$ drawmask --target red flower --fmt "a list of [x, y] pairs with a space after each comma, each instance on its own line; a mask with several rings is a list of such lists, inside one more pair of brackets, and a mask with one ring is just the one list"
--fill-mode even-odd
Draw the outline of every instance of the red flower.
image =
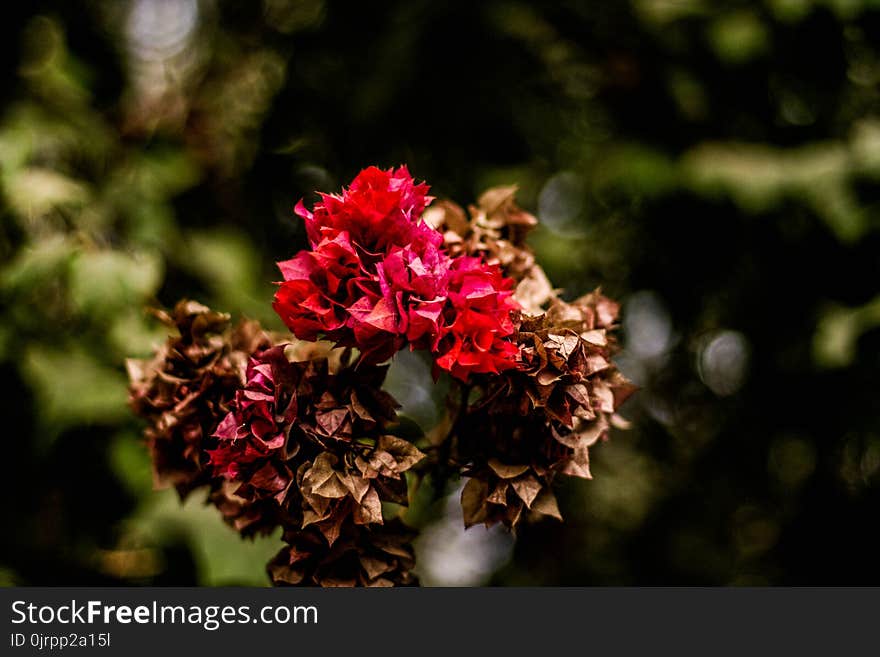
[[208, 451], [210, 463], [216, 476], [221, 476], [228, 480], [244, 482], [236, 493], [249, 500], [274, 497], [281, 502], [293, 478], [292, 474], [283, 463], [288, 457], [288, 437], [297, 413], [294, 375], [296, 371], [289, 364], [284, 354], [285, 345], [280, 345], [256, 354], [248, 363], [245, 387], [237, 392], [230, 411], [219, 424], [213, 435], [219, 440], [218, 448]]
[[288, 327], [301, 339], [315, 341], [322, 332], [331, 340], [344, 338], [337, 333], [345, 327], [348, 316], [345, 309], [370, 290], [361, 288], [370, 282], [370, 276], [365, 273], [359, 256], [348, 238], [347, 233], [342, 232], [333, 239], [327, 239], [318, 244], [314, 251], [300, 251], [293, 259], [277, 263], [285, 280], [276, 293], [273, 307]]
[[416, 185], [405, 167], [386, 171], [372, 167], [365, 169], [341, 195], [324, 195], [311, 213], [300, 203], [295, 211], [305, 219], [311, 248], [279, 264], [284, 279], [275, 295], [273, 307], [292, 332], [301, 339], [315, 340], [322, 336], [341, 345], [359, 348], [364, 363], [382, 363], [403, 347], [427, 349], [437, 354], [437, 366], [464, 380], [471, 373], [498, 372], [515, 366], [516, 347], [507, 339], [514, 331], [510, 313], [518, 307], [512, 297], [513, 280], [504, 278], [499, 268], [472, 257], [451, 258], [442, 248], [443, 236], [420, 219], [428, 201], [427, 185]]
[[308, 236], [313, 247], [317, 246], [328, 234], [344, 231], [362, 248], [371, 253], [379, 252], [389, 244], [405, 245], [412, 242], [412, 232], [431, 198], [426, 195], [430, 187], [425, 184], [416, 184], [405, 166], [385, 171], [373, 166], [362, 170], [341, 195], [331, 194], [321, 194], [322, 201], [315, 205], [313, 212], [309, 212], [300, 201], [296, 208], [296, 213], [305, 219]]
[[439, 339], [439, 320], [446, 302], [451, 259], [431, 242], [425, 242], [421, 249], [409, 248], [394, 248], [381, 263], [377, 271], [382, 294], [386, 304], [394, 309], [399, 321], [396, 328], [414, 347], [434, 349]]
[[[284, 280], [276, 293], [273, 307], [291, 331], [301, 339], [314, 340], [321, 335], [342, 345], [358, 347], [365, 361], [376, 363], [387, 359], [405, 344], [408, 322], [402, 289], [393, 289], [389, 281], [403, 281], [397, 266], [402, 258], [418, 269], [422, 261], [429, 263], [435, 278], [441, 279], [445, 273], [438, 245], [443, 241], [440, 234], [420, 221], [420, 216], [430, 199], [426, 194], [428, 185], [416, 185], [405, 167], [386, 171], [371, 167], [364, 170], [341, 195], [324, 195], [311, 213], [298, 203], [296, 212], [304, 218], [312, 250], [300, 252], [291, 260], [279, 263]], [[388, 272], [384, 272], [386, 262], [390, 263]]]
[[467, 380], [470, 373], [496, 373], [517, 367], [518, 347], [509, 339], [515, 331], [511, 313], [519, 307], [513, 296], [514, 280], [504, 277], [498, 266], [486, 264], [476, 257], [462, 256], [454, 259], [450, 274], [447, 307], [445, 313], [446, 324], [441, 328], [442, 338], [437, 349], [436, 366], [447, 371], [460, 380]]

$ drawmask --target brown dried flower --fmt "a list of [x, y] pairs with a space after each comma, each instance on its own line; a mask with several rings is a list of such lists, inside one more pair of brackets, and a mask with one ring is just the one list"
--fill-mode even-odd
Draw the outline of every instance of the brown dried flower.
[[437, 201], [425, 213], [424, 220], [442, 232], [446, 249], [453, 257], [463, 255], [484, 257], [490, 263], [498, 264], [506, 274], [517, 282], [515, 297], [526, 312], [537, 314], [554, 295], [553, 289], [542, 268], [536, 263], [534, 253], [526, 243], [527, 235], [539, 224], [535, 217], [518, 206], [515, 201], [517, 186], [503, 186], [489, 189], [480, 196], [476, 205], [469, 206], [467, 214], [459, 205], [447, 200]]
[[396, 519], [381, 525], [362, 525], [346, 523], [338, 539], [329, 545], [323, 534], [311, 528], [286, 531], [284, 539], [287, 544], [268, 565], [267, 570], [274, 585], [338, 587], [362, 586], [366, 587], [413, 586], [419, 583], [411, 571], [414, 565], [414, 554], [411, 542], [415, 534]]
[[215, 312], [194, 301], [185, 300], [178, 303], [171, 314], [161, 311], [155, 313], [164, 323], [177, 329], [179, 335], [170, 337], [151, 360], [129, 359], [126, 364], [130, 380], [130, 405], [136, 414], [148, 421], [144, 434], [152, 457], [155, 483], [159, 487], [173, 485], [183, 499], [194, 489], [210, 481], [210, 473], [205, 467], [207, 460], [206, 450], [215, 442], [211, 435], [243, 380], [245, 365], [250, 354], [271, 344], [271, 337], [254, 321], [243, 321], [230, 332], [228, 315]]
[[560, 516], [550, 484], [557, 474], [589, 478], [589, 447], [606, 437], [612, 422], [620, 422], [614, 412], [634, 389], [610, 361], [617, 348], [613, 331], [620, 306], [596, 291], [569, 304], [555, 298], [547, 312], [535, 317], [523, 316], [517, 337], [522, 361], [521, 368], [484, 381], [481, 397], [466, 410], [466, 421], [458, 423], [458, 445], [461, 460], [467, 464], [463, 473], [470, 477], [463, 491], [462, 500], [466, 525], [479, 523], [515, 525], [527, 509], [539, 515]]
[[[353, 368], [345, 362], [332, 374], [325, 358], [302, 361], [289, 361], [290, 351], [283, 344], [254, 355], [248, 366], [246, 384], [236, 395], [228, 415], [221, 421], [215, 433], [219, 440], [217, 448], [209, 452], [215, 475], [236, 484], [232, 498], [225, 492], [219, 500], [231, 512], [236, 526], [269, 526], [275, 518], [284, 517], [286, 526], [301, 529], [314, 525], [331, 546], [338, 538], [343, 525], [349, 518], [357, 525], [382, 524], [382, 501], [406, 504], [406, 483], [402, 474], [425, 456], [412, 443], [386, 433], [396, 418], [394, 398], [380, 389], [388, 367], [364, 366]], [[264, 514], [256, 519], [246, 503], [240, 511], [237, 500], [259, 505]]]

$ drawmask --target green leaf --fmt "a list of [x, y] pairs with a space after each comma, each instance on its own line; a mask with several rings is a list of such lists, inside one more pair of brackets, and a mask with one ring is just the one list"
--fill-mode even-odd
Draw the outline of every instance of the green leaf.
[[129, 254], [117, 251], [81, 252], [72, 262], [70, 274], [70, 296], [74, 305], [80, 312], [101, 317], [108, 317], [122, 308], [141, 305], [155, 294], [161, 284], [163, 273], [163, 265], [160, 257], [150, 253]]
[[24, 217], [43, 215], [54, 209], [69, 206], [78, 206], [87, 202], [90, 196], [88, 188], [84, 184], [49, 169], [30, 167], [10, 177], [6, 186], [6, 192], [10, 204], [16, 213]]
[[275, 320], [269, 302], [272, 297], [272, 286], [264, 277], [258, 252], [248, 237], [235, 231], [224, 230], [211, 232], [190, 232], [184, 243], [184, 248], [174, 254], [178, 265], [202, 280], [213, 295], [212, 304], [235, 314], [242, 314], [262, 320]]
[[13, 260], [0, 270], [0, 290], [7, 291], [32, 289], [50, 279], [57, 279], [63, 277], [63, 272], [75, 255], [77, 247], [73, 241], [64, 236], [54, 235], [20, 251]]
[[110, 446], [110, 459], [114, 470], [119, 476], [126, 488], [138, 499], [152, 494], [153, 480], [151, 460], [147, 447], [143, 439], [132, 432], [122, 432], [115, 436]]
[[80, 347], [51, 347], [40, 344], [32, 344], [26, 349], [22, 362], [23, 374], [37, 401], [38, 416], [42, 424], [41, 438], [45, 442], [50, 441], [62, 431], [70, 426], [118, 422], [128, 417], [126, 380], [122, 372], [108, 367]]
[[167, 489], [150, 493], [144, 504], [128, 522], [127, 532], [137, 538], [140, 543], [166, 545], [175, 537], [184, 535], [193, 552], [197, 564], [199, 583], [206, 586], [234, 585], [253, 586], [264, 586], [268, 584], [265, 565], [281, 548], [280, 531], [268, 536], [246, 541], [224, 523], [215, 507], [204, 504], [204, 493], [194, 492], [183, 505], [173, 490]]

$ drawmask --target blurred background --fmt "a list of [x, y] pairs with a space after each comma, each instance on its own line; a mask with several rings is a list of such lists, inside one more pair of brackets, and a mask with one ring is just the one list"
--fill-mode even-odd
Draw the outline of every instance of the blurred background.
[[[147, 354], [165, 333], [143, 313], [144, 306], [186, 296], [281, 327], [270, 308], [275, 262], [304, 245], [304, 231], [291, 212], [298, 198], [342, 186], [367, 164], [405, 164], [439, 196], [467, 203], [492, 184], [518, 183], [520, 202], [543, 222], [530, 240], [552, 280], [572, 298], [598, 285], [624, 303], [624, 350], [618, 364], [643, 390], [623, 409], [634, 427], [592, 450], [594, 481], [562, 482], [563, 525], [548, 521], [510, 534], [477, 527], [464, 534], [454, 497], [415, 508], [421, 576], [427, 584], [570, 585], [593, 584], [880, 584], [880, 537], [873, 528], [880, 505], [880, 6], [875, 0], [484, 2], [409, 0], [376, 4], [302, 0], [96, 0], [5, 3], [0, 28], [0, 408], [7, 519], [0, 545], [1, 584], [265, 584], [264, 563], [279, 547], [277, 536], [245, 543], [195, 496], [182, 506], [172, 491], [154, 492], [139, 425], [126, 408], [125, 356]], [[393, 366], [390, 388], [423, 426], [436, 421], [438, 400], [423, 360], [403, 353]]]

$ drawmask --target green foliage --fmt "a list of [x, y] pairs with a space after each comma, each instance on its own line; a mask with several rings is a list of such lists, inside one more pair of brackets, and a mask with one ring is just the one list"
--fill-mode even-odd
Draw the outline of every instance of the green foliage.
[[182, 506], [174, 491], [164, 490], [145, 495], [143, 491], [150, 491], [152, 476], [149, 458], [134, 433], [123, 433], [115, 437], [111, 449], [111, 461], [116, 471], [124, 474], [123, 483], [132, 495], [142, 498], [140, 504], [124, 522], [119, 539], [121, 544], [132, 546], [152, 546], [169, 544], [174, 541], [183, 541], [192, 551], [196, 560], [198, 581], [202, 584], [212, 586], [230, 585], [245, 586], [260, 586], [266, 583], [264, 565], [278, 550], [279, 537], [275, 535], [244, 541], [226, 525], [213, 507], [204, 504], [194, 495]]
[[[626, 301], [623, 316], [628, 347], [621, 362], [643, 387], [626, 412], [635, 426], [595, 450], [594, 481], [568, 488], [561, 507], [567, 525], [522, 528], [512, 563], [495, 578], [498, 583], [863, 583], [876, 580], [877, 541], [870, 530], [880, 488], [876, 404], [880, 286], [876, 277], [880, 173], [880, 8], [874, 0], [552, 2], [394, 2], [382, 13], [364, 4], [267, 0], [255, 3], [169, 3], [185, 10], [158, 23], [131, 18], [153, 3], [41, 3], [1, 26], [7, 56], [0, 61], [0, 368], [14, 393], [2, 403], [15, 490], [27, 493], [11, 510], [14, 535], [0, 546], [0, 583], [261, 583], [269, 542], [243, 543], [195, 495], [181, 508], [171, 493], [151, 491], [148, 457], [125, 406], [124, 357], [146, 355], [166, 334], [143, 309], [186, 296], [279, 326], [270, 308], [275, 261], [291, 256], [305, 241], [291, 208], [315, 189], [333, 189], [366, 164], [405, 164], [439, 196], [466, 201], [493, 184], [519, 184], [519, 201], [542, 221], [531, 242], [553, 282], [571, 295], [597, 286]], [[388, 380], [408, 419], [427, 427], [443, 414], [422, 361], [401, 353]], [[727, 395], [712, 386], [712, 353], [744, 374]], [[428, 496], [417, 501], [409, 517], [426, 526], [445, 510]]]
[[[27, 447], [29, 467], [40, 470], [57, 457], [59, 438], [74, 432], [125, 431], [128, 457], [112, 459], [99, 484], [111, 496], [115, 471], [127, 478], [140, 476], [149, 457], [133, 436], [135, 425], [128, 410], [124, 357], [148, 354], [167, 332], [146, 314], [146, 307], [156, 305], [167, 274], [193, 277], [186, 293], [216, 298], [223, 306], [240, 312], [263, 308], [271, 292], [253, 246], [244, 235], [228, 230], [180, 231], [174, 201], [200, 183], [202, 166], [181, 144], [128, 139], [110, 114], [99, 109], [93, 91], [94, 71], [71, 53], [66, 44], [63, 23], [54, 17], [38, 16], [26, 24], [19, 92], [0, 120], [0, 187], [4, 201], [0, 249], [0, 359], [16, 369], [35, 410], [30, 434], [15, 437]], [[262, 583], [266, 548], [254, 559], [255, 546], [243, 547], [194, 502], [178, 514], [170, 496], [153, 499], [149, 484], [128, 491], [137, 501], [130, 520], [139, 533], [138, 544], [162, 546], [166, 536], [157, 527], [174, 527], [195, 547], [201, 582]], [[126, 576], [124, 570], [105, 567], [88, 555], [107, 554], [112, 564], [115, 548], [130, 540], [128, 529], [114, 538], [89, 535], [89, 528], [73, 526], [70, 541], [84, 544], [58, 553], [72, 571], [97, 569], [93, 576]], [[35, 549], [36, 537], [24, 534], [10, 548], [24, 552]]]

